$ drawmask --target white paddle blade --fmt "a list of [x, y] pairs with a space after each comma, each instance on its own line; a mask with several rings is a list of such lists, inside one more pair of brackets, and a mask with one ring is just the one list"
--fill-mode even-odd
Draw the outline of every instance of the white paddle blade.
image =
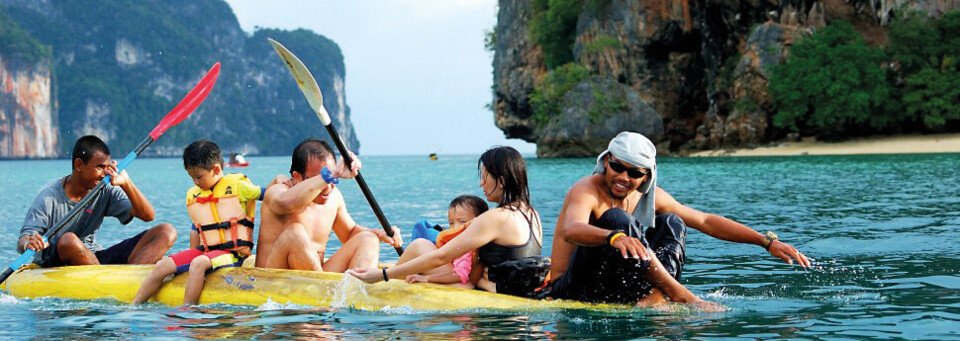
[[310, 105], [321, 121], [324, 126], [331, 125], [331, 120], [327, 112], [323, 106], [323, 96], [315, 79], [310, 72], [302, 62], [302, 61], [280, 43], [270, 38], [267, 39], [282, 60], [297, 82], [298, 86], [303, 93]]

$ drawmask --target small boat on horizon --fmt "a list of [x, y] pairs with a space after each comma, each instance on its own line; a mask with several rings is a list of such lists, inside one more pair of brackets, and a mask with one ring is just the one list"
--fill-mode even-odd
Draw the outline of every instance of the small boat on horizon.
[[249, 166], [249, 162], [245, 160], [242, 154], [235, 153], [231, 153], [229, 161], [225, 163], [224, 167], [245, 167]]

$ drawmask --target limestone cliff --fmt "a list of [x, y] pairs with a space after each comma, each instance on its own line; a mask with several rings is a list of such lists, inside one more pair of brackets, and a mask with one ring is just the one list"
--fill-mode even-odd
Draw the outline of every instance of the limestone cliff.
[[[297, 54], [313, 72], [325, 97], [324, 104], [349, 147], [357, 152], [360, 145], [352, 127], [344, 90], [345, 70], [340, 49], [333, 41], [307, 30], [293, 31], [262, 29], [251, 35], [244, 32], [227, 4], [221, 0], [73, 1], [44, 0], [40, 1], [0, 0], [0, 10], [41, 43], [52, 46], [52, 77], [56, 80], [55, 95], [60, 109], [50, 115], [50, 126], [36, 129], [52, 132], [53, 145], [45, 148], [64, 155], [77, 137], [93, 133], [105, 139], [113, 149], [130, 150], [193, 87], [205, 71], [218, 60], [222, 65], [218, 82], [208, 98], [191, 117], [164, 135], [146, 154], [177, 156], [191, 140], [206, 138], [216, 141], [226, 153], [235, 152], [264, 155], [288, 155], [295, 145], [308, 136], [330, 140], [290, 75], [267, 42], [267, 36], [280, 41]], [[24, 152], [34, 157], [36, 148]], [[48, 64], [46, 85], [50, 85]], [[20, 130], [34, 129], [24, 125]]]
[[57, 157], [58, 138], [57, 115], [51, 89], [52, 80], [49, 59], [30, 64], [12, 61], [0, 54], [0, 158], [51, 157]]
[[[494, 103], [495, 123], [509, 137], [538, 143], [538, 156], [585, 156], [597, 154], [617, 132], [624, 130], [641, 132], [657, 142], [661, 151], [684, 152], [689, 150], [760, 145], [783, 136], [769, 124], [773, 109], [767, 89], [769, 66], [783, 63], [794, 41], [835, 19], [851, 22], [870, 45], [886, 44], [886, 25], [897, 8], [918, 9], [934, 17], [951, 10], [960, 9], [960, 1], [940, 0], [760, 0], [744, 1], [722, 0], [585, 0], [576, 25], [573, 61], [591, 70], [592, 77], [584, 79], [562, 98], [562, 116], [540, 121], [535, 120], [531, 97], [535, 87], [548, 75], [542, 49], [530, 35], [531, 19], [536, 15], [532, 1], [500, 0], [494, 51]], [[596, 104], [583, 93], [620, 94], [630, 104], [616, 106], [590, 123], [584, 113]]]

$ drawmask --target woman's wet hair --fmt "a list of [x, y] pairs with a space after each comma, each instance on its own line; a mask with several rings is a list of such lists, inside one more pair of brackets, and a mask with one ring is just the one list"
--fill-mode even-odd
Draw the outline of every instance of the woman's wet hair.
[[212, 170], [216, 164], [223, 166], [223, 161], [221, 149], [212, 141], [204, 139], [200, 139], [190, 143], [184, 150], [183, 155], [184, 169], [199, 168], [206, 170]]
[[323, 160], [334, 157], [333, 151], [326, 142], [318, 139], [307, 139], [296, 146], [293, 152], [291, 166], [289, 171], [292, 176], [295, 171], [302, 175], [305, 175], [307, 164], [311, 159], [316, 159]]
[[480, 156], [478, 163], [478, 173], [482, 166], [493, 180], [497, 181], [498, 185], [502, 187], [503, 193], [500, 201], [498, 207], [505, 207], [512, 210], [517, 210], [524, 206], [532, 208], [528, 186], [527, 175], [527, 168], [524, 160], [519, 152], [513, 148], [508, 146], [497, 146], [489, 149]]
[[473, 212], [474, 216], [478, 216], [487, 211], [489, 208], [485, 200], [477, 196], [473, 195], [462, 195], [457, 197], [451, 201], [448, 208], [451, 209], [459, 207], [469, 209]]

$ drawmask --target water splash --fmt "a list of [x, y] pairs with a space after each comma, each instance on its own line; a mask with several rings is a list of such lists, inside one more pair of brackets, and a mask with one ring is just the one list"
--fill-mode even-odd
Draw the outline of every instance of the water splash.
[[253, 310], [258, 311], [262, 311], [285, 310], [312, 310], [317, 308], [309, 305], [305, 305], [297, 304], [289, 302], [284, 303], [280, 303], [272, 300], [272, 298], [268, 298], [266, 302], [260, 305]]
[[17, 298], [11, 295], [4, 293], [0, 293], [0, 304], [19, 304], [21, 301]]
[[370, 302], [370, 297], [366, 290], [366, 284], [354, 277], [349, 275], [344, 275], [334, 290], [333, 299], [331, 303], [331, 307], [344, 308], [352, 308], [362, 306], [362, 302]]

